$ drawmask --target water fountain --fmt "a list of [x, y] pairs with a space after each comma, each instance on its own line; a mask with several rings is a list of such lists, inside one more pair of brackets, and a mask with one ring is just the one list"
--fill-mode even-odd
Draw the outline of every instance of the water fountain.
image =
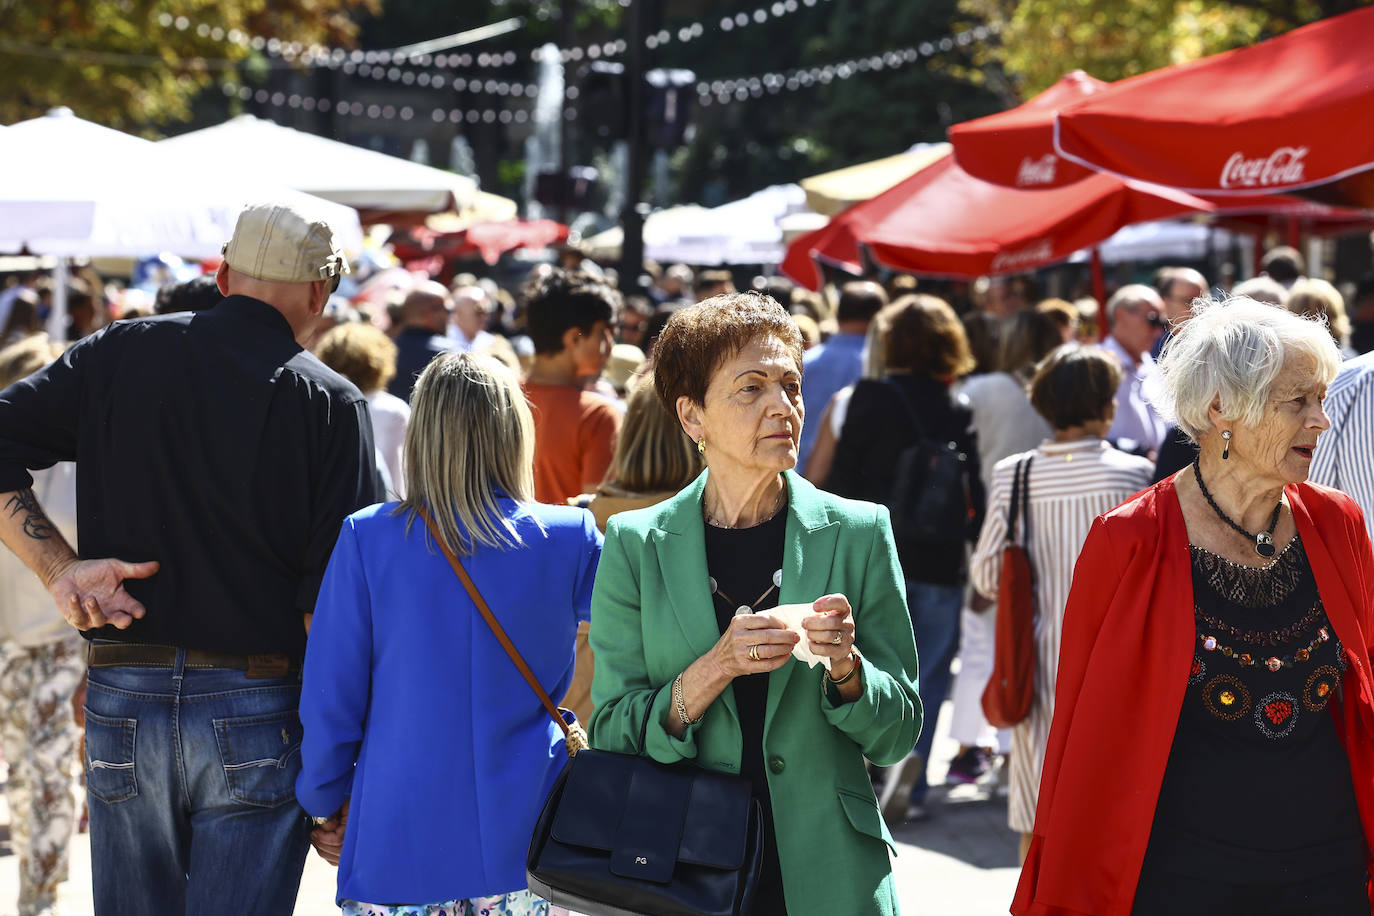
[[546, 43], [539, 52], [536, 100], [533, 115], [533, 129], [525, 144], [526, 162], [524, 187], [526, 200], [526, 214], [531, 220], [551, 215], [534, 198], [536, 178], [541, 171], [556, 170], [559, 166], [559, 152], [564, 106], [565, 83], [563, 66], [558, 47], [552, 43]]

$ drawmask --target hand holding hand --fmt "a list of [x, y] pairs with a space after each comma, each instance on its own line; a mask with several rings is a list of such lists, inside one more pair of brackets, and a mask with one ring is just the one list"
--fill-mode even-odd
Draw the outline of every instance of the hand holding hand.
[[310, 836], [310, 841], [319, 856], [336, 867], [339, 862], [347, 826], [349, 806], [349, 798], [345, 800], [339, 811], [332, 815], [322, 824], [315, 827]]
[[734, 617], [716, 645], [713, 655], [718, 669], [728, 681], [743, 675], [770, 672], [779, 668], [787, 662], [799, 638], [788, 630], [782, 621], [765, 615], [746, 614]]
[[155, 561], [132, 563], [112, 558], [87, 560], [72, 559], [55, 571], [47, 585], [60, 611], [70, 624], [81, 631], [111, 624], [120, 629], [127, 629], [135, 619], [145, 616], [145, 607], [126, 592], [124, 580], [148, 578], [158, 571], [160, 565]]
[[851, 671], [855, 662], [852, 658], [855, 630], [850, 603], [844, 594], [834, 594], [821, 597], [813, 603], [814, 616], [807, 617], [802, 620], [802, 626], [807, 635], [810, 652], [831, 659], [830, 676], [836, 680], [841, 679]]

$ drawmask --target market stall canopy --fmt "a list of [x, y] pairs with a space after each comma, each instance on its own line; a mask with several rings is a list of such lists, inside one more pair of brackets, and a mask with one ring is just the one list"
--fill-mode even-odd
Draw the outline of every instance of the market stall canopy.
[[1077, 69], [1067, 74], [1045, 91], [1013, 109], [951, 126], [948, 132], [956, 160], [961, 168], [973, 177], [996, 184], [1026, 189], [1064, 186], [1087, 177], [1093, 170], [1061, 159], [1054, 150], [1053, 139], [1054, 115], [1060, 108], [1088, 97], [1111, 85]]
[[464, 176], [287, 127], [245, 114], [216, 126], [162, 140], [159, 144], [201, 164], [206, 174], [264, 179], [362, 210], [364, 222], [383, 222], [399, 213], [424, 214], [448, 211], [459, 212], [474, 205], [477, 183]]
[[551, 220], [516, 220], [476, 223], [455, 232], [437, 232], [427, 227], [415, 227], [404, 230], [390, 240], [395, 255], [409, 270], [423, 267], [439, 275], [444, 261], [479, 256], [489, 265], [495, 265], [504, 253], [521, 248], [543, 248], [566, 241], [569, 236], [569, 227]]
[[196, 259], [218, 256], [245, 204], [263, 200], [287, 200], [330, 221], [344, 250], [354, 254], [362, 249], [362, 232], [355, 210], [279, 186], [206, 174], [200, 162], [172, 154], [158, 144], [76, 118], [69, 109], [56, 109], [45, 116], [11, 125], [0, 133], [0, 161], [6, 165], [0, 176], [0, 250], [64, 256], [144, 256], [166, 251]]
[[1209, 202], [1179, 191], [1140, 184], [1097, 173], [1061, 189], [1023, 191], [971, 178], [948, 154], [880, 196], [845, 211], [824, 228], [791, 244], [782, 271], [809, 288], [817, 289], [823, 280], [812, 259], [827, 261], [857, 273], [863, 269], [863, 248], [879, 263], [896, 270], [949, 277], [972, 277], [1023, 272], [1063, 260], [1078, 250], [1099, 243], [1127, 225], [1213, 209]]
[[834, 215], [857, 203], [868, 200], [884, 192], [942, 157], [949, 150], [949, 143], [917, 144], [907, 152], [821, 174], [801, 180], [800, 184], [806, 195], [806, 201], [811, 210], [824, 215]]
[[[781, 222], [805, 211], [806, 195], [797, 184], [771, 186], [741, 199], [713, 208], [687, 205], [656, 211], [647, 218], [643, 231], [645, 257], [663, 264], [680, 263], [700, 265], [745, 264], [777, 264], [785, 254]], [[617, 258], [623, 239], [622, 229], [615, 227], [583, 241], [582, 249], [594, 258]]]
[[1369, 117], [1374, 108], [1374, 70], [1369, 57], [1374, 44], [1374, 7], [1366, 7], [1308, 25], [1261, 43], [1125, 79], [1059, 111], [1054, 130], [1054, 147], [1061, 157], [1093, 169], [1209, 195], [1235, 195], [1298, 191], [1325, 201], [1374, 208], [1374, 134]]

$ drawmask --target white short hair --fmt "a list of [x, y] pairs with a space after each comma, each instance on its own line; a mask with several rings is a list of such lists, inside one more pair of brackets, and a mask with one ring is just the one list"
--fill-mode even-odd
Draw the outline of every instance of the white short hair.
[[1244, 296], [1220, 301], [1207, 298], [1194, 299], [1192, 318], [1176, 330], [1160, 357], [1158, 387], [1151, 399], [1160, 415], [1173, 419], [1189, 438], [1198, 443], [1212, 427], [1209, 410], [1216, 399], [1223, 417], [1251, 426], [1260, 424], [1275, 382], [1285, 367], [1296, 360], [1313, 365], [1313, 379], [1329, 385], [1339, 369], [1341, 358], [1323, 319], [1303, 317]]
[[1160, 301], [1160, 295], [1152, 288], [1143, 284], [1129, 284], [1117, 290], [1109, 299], [1106, 306], [1106, 314], [1109, 327], [1114, 327], [1117, 319], [1117, 312], [1122, 308], [1134, 307], [1139, 304], [1154, 304]]

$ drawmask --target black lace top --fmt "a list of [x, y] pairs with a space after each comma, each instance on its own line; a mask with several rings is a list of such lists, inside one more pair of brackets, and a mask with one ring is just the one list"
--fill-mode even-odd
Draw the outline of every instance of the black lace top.
[[1327, 704], [1339, 690], [1345, 663], [1343, 650], [1328, 621], [1303, 547], [1296, 537], [1266, 568], [1240, 566], [1196, 546], [1191, 547], [1196, 638], [1188, 685], [1160, 794], [1147, 855], [1167, 871], [1222, 881], [1301, 879], [1365, 863], [1365, 847], [1349, 766]]

